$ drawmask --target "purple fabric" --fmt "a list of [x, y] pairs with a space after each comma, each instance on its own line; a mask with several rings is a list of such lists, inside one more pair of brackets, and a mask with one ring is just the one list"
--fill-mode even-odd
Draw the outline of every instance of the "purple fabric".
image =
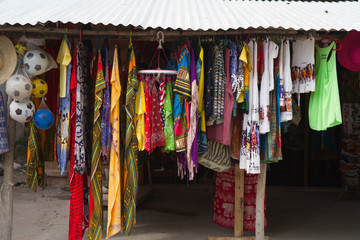
[[108, 51], [108, 45], [106, 40], [103, 47], [104, 54], [105, 78], [105, 80], [106, 86], [104, 90], [103, 101], [102, 111], [101, 132], [101, 145], [103, 160], [104, 163], [109, 163], [110, 150], [111, 142], [111, 130], [110, 115], [111, 111], [110, 102], [110, 93], [109, 72]]
[[[195, 168], [195, 172], [197, 172], [198, 162], [198, 149], [197, 138], [198, 130], [197, 132], [198, 124], [196, 124], [195, 127], [195, 137], [191, 147], [192, 155], [192, 161]], [[190, 75], [191, 87], [194, 82], [197, 83], [197, 79], [196, 66], [195, 56], [193, 48], [191, 48], [190, 53], [191, 51], [190, 62]], [[197, 114], [193, 117], [197, 118]], [[196, 122], [198, 122], [197, 120]]]

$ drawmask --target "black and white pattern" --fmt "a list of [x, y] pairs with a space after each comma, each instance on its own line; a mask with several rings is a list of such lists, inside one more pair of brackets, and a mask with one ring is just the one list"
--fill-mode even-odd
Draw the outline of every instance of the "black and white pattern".
[[88, 99], [89, 85], [88, 87], [89, 79], [89, 71], [87, 62], [88, 58], [86, 49], [85, 45], [81, 42], [79, 42], [77, 48], [77, 78], [76, 101], [76, 126], [75, 137], [74, 152], [75, 158], [74, 171], [80, 175], [84, 173], [86, 169], [86, 149], [91, 150], [91, 146], [89, 149], [86, 145], [87, 139], [89, 138], [87, 129], [86, 118], [88, 109]]

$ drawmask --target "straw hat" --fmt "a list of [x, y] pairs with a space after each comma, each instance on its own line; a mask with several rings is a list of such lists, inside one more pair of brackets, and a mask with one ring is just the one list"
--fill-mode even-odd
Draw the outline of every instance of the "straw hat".
[[0, 36], [0, 84], [4, 83], [11, 76], [14, 71], [16, 67], [17, 61], [17, 55], [13, 44], [10, 39], [5, 36]]
[[354, 31], [350, 33], [341, 41], [342, 47], [338, 53], [338, 60], [341, 65], [345, 68], [351, 71], [360, 72], [360, 32], [358, 31]]

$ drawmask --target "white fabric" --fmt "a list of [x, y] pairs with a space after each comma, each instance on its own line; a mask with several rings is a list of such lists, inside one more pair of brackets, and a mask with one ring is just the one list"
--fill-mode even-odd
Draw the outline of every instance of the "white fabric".
[[[293, 42], [293, 48], [292, 65], [293, 71], [297, 69], [299, 74], [301, 74], [301, 71], [309, 65], [314, 65], [315, 63], [314, 53], [315, 49], [315, 38], [310, 38], [306, 39], [298, 39]], [[293, 79], [292, 88], [293, 93], [304, 93], [311, 92], [315, 91], [315, 79], [310, 78], [302, 79], [298, 77]]]
[[289, 40], [287, 40], [283, 42], [283, 59], [282, 63], [283, 75], [284, 89], [285, 107], [283, 112], [282, 110], [280, 115], [281, 122], [289, 121], [292, 120], [293, 116], [292, 109], [292, 81], [291, 77], [290, 58], [290, 45]]
[[269, 94], [270, 90], [269, 76], [270, 78], [269, 71], [269, 67], [268, 69], [269, 61], [268, 57], [269, 53], [269, 40], [267, 39], [263, 41], [263, 46], [264, 66], [264, 70], [261, 81], [260, 94], [260, 127], [259, 125], [260, 134], [264, 134], [270, 132], [270, 123], [269, 119], [270, 103], [270, 98]]
[[274, 90], [274, 81], [275, 83], [274, 76], [274, 59], [277, 58], [278, 54], [279, 48], [276, 43], [272, 42], [274, 41], [269, 41], [269, 49], [268, 62], [269, 80], [269, 89], [270, 91]]
[[[249, 48], [252, 70], [250, 73], [249, 82], [249, 114], [244, 114], [243, 130], [245, 129], [246, 133], [246, 137], [243, 133], [243, 143], [244, 141], [244, 136], [247, 140], [245, 141], [250, 142], [250, 149], [245, 149], [242, 147], [240, 155], [240, 162], [239, 166], [241, 169], [245, 169], [246, 172], [252, 174], [256, 174], [260, 173], [260, 157], [259, 134], [259, 94], [257, 84], [258, 79], [257, 72], [257, 44], [255, 41], [251, 40], [249, 44]], [[254, 141], [253, 139], [257, 139]]]

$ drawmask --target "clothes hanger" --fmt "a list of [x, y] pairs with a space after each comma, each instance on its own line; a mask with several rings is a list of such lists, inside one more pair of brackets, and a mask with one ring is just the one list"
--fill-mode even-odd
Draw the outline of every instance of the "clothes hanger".
[[342, 48], [342, 44], [338, 41], [333, 38], [331, 38], [327, 36], [328, 32], [325, 32], [325, 33], [324, 37], [319, 40], [316, 41], [317, 44], [321, 43], [320, 42], [326, 45], [327, 44], [328, 44], [332, 41], [334, 41], [336, 45], [339, 44], [339, 47], [337, 49], [333, 49], [330, 51], [337, 51], [341, 49]]
[[161, 51], [162, 51], [168, 63], [169, 61], [163, 48], [162, 45], [164, 42], [164, 33], [161, 31], [160, 30], [157, 34], [157, 39], [159, 44], [157, 49], [152, 59], [151, 60], [149, 67], [150, 67], [155, 56], [158, 55], [158, 67], [157, 69], [153, 69], [139, 70], [138, 73], [141, 74], [156, 74], [161, 75], [159, 74], [173, 75], [177, 75], [177, 71], [175, 70], [162, 70], [160, 67], [160, 57]]
[[248, 44], [250, 35], [251, 33], [251, 31], [252, 30], [248, 29], [248, 35], [246, 41], [247, 45]]

